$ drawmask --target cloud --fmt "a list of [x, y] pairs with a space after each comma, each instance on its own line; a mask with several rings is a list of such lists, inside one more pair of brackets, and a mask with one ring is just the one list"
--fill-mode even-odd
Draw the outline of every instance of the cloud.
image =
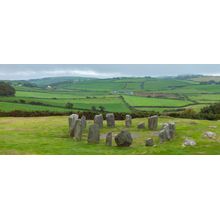
[[32, 71], [26, 70], [28, 71], [19, 71], [11, 73], [6, 74], [4, 73], [0, 73], [0, 79], [8, 79], [11, 74], [10, 79], [14, 80], [21, 79], [33, 79], [37, 78], [54, 77], [70, 76], [81, 77], [101, 78], [106, 78], [117, 77], [123, 75], [120, 73], [113, 72], [111, 73], [94, 71], [92, 70], [48, 70], [36, 71]]

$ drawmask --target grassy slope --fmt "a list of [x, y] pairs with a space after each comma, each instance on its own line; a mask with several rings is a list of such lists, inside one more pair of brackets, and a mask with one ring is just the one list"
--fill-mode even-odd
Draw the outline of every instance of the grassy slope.
[[[40, 118], [0, 118], [0, 154], [220, 154], [220, 126], [218, 121], [203, 121], [183, 119], [164, 118], [160, 118], [159, 123], [161, 124], [168, 121], [175, 121], [177, 128], [177, 135], [173, 141], [162, 144], [158, 144], [158, 137], [154, 136], [156, 132], [151, 132], [146, 129], [141, 131], [136, 128], [137, 123], [143, 121], [147, 122], [147, 119], [134, 119], [132, 128], [130, 129], [132, 133], [136, 135], [132, 147], [126, 148], [114, 147], [107, 147], [104, 143], [104, 139], [101, 139], [101, 143], [96, 145], [89, 145], [86, 140], [87, 136], [87, 128], [83, 135], [83, 139], [81, 142], [77, 142], [68, 137], [67, 117], [42, 117]], [[100, 133], [104, 134], [111, 130], [115, 134], [124, 128], [124, 121], [116, 121], [117, 128], [113, 129], [108, 129], [105, 126]], [[185, 137], [192, 138], [197, 141], [197, 147], [182, 147], [182, 143]], [[158, 146], [154, 147], [144, 147], [144, 141], [146, 138], [153, 136]], [[217, 133], [217, 140], [210, 140], [203, 137], [203, 133], [210, 130]], [[218, 128], [208, 128], [214, 125]], [[88, 124], [92, 124], [91, 120]]]

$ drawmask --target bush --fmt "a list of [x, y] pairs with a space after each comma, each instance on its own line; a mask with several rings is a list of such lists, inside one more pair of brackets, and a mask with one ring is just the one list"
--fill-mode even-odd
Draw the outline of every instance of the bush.
[[66, 103], [65, 108], [69, 109], [73, 109], [73, 103], [68, 103], [70, 102]]
[[[96, 112], [91, 111], [89, 112], [79, 112], [75, 111], [65, 112], [56, 112], [42, 111], [38, 111], [28, 112], [24, 111], [16, 110], [17, 111], [5, 112], [0, 111], [0, 117], [33, 117], [52, 116], [68, 116], [71, 114], [76, 113], [74, 114], [79, 114], [80, 118], [83, 114], [88, 120], [93, 120], [95, 115], [98, 113]], [[141, 118], [146, 117], [157, 114], [156, 112], [135, 112], [130, 114], [132, 117], [133, 118]], [[117, 113], [114, 113], [116, 121], [117, 120], [124, 120], [127, 113], [115, 112]], [[103, 113], [104, 119], [106, 119], [106, 115], [104, 114]]]
[[216, 104], [212, 104], [203, 108], [202, 108], [200, 112], [202, 113], [209, 114], [220, 114], [220, 103], [214, 103]]
[[25, 104], [27, 102], [25, 100], [21, 99], [19, 101], [20, 103]]

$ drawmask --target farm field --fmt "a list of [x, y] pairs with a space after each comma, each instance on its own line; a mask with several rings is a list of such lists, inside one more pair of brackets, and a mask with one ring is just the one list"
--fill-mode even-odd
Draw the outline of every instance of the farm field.
[[[68, 77], [53, 77], [55, 78], [38, 79], [28, 82], [35, 83], [29, 87], [21, 84], [25, 82], [14, 82], [16, 93], [15, 97], [0, 97], [0, 111], [7, 112], [16, 110], [27, 111], [41, 111], [58, 112], [91, 111], [92, 109], [98, 111], [101, 109], [106, 112], [117, 112], [130, 113], [134, 111], [153, 111], [161, 113], [165, 111], [172, 111], [178, 109], [191, 108], [198, 112], [203, 107], [209, 104], [219, 102], [220, 98], [220, 84], [208, 85], [200, 84], [199, 77], [197, 81], [193, 79], [160, 78], [142, 77], [129, 77], [106, 79], [99, 79], [75, 78], [72, 80]], [[73, 105], [68, 107], [67, 103]]]
[[171, 107], [175, 107], [186, 106], [190, 104], [192, 104], [192, 102], [188, 101], [174, 99], [170, 99], [154, 98], [139, 97], [135, 96], [123, 96], [125, 100], [129, 105], [134, 106], [154, 106], [158, 107], [160, 106]]
[[[106, 110], [116, 112], [114, 111], [123, 112], [130, 112], [130, 110], [120, 97], [90, 98], [83, 98], [61, 99], [39, 98], [21, 97], [17, 96], [15, 97], [8, 97], [0, 98], [0, 111], [7, 111], [5, 112], [16, 110], [29, 111], [33, 110], [34, 111], [53, 111], [64, 112], [68, 111], [69, 112], [74, 109], [78, 110], [91, 110], [93, 106], [94, 107], [98, 109], [101, 105]], [[73, 108], [73, 109], [67, 108], [64, 106], [68, 103], [72, 103], [74, 107]], [[25, 102], [23, 103], [14, 103], [12, 102]], [[44, 105], [50, 105], [48, 106], [42, 106]]]
[[70, 110], [68, 109], [61, 108], [57, 107], [45, 106], [36, 105], [24, 104], [15, 103], [5, 102], [0, 102], [0, 111], [6, 112], [15, 111], [17, 110], [30, 112], [35, 111], [43, 111], [60, 112], [70, 112]]
[[[73, 155], [76, 154], [80, 155], [87, 154], [93, 155], [102, 154], [102, 155], [109, 154], [136, 154], [140, 155], [149, 154], [175, 154], [173, 155], [190, 154], [200, 155], [207, 154], [220, 154], [220, 126], [219, 121], [193, 120], [189, 119], [178, 119], [167, 117], [161, 117], [159, 120], [159, 129], [164, 122], [176, 122], [176, 136], [172, 141], [161, 144], [158, 141], [157, 132], [146, 129], [141, 130], [136, 128], [136, 127], [139, 122], [147, 122], [147, 118], [133, 119], [132, 127], [128, 129], [134, 136], [132, 147], [116, 147], [114, 142], [112, 147], [105, 146], [105, 135], [109, 130], [113, 131], [113, 134], [117, 134], [120, 130], [124, 128], [124, 121], [116, 121], [116, 128], [108, 129], [104, 123], [104, 127], [101, 131], [101, 140], [99, 144], [91, 145], [87, 144], [87, 139], [88, 127], [83, 134], [83, 140], [79, 142], [71, 139], [68, 134], [68, 125], [66, 116], [57, 116], [53, 117], [23, 118], [4, 117], [0, 118], [0, 134], [1, 138], [0, 147], [0, 154], [48, 154], [53, 155], [57, 154], [62, 155], [69, 154]], [[197, 145], [193, 147], [183, 147], [182, 144], [185, 138], [191, 138], [197, 141]], [[145, 147], [144, 142], [147, 137], [153, 137], [157, 146], [154, 147]], [[208, 130], [214, 131], [217, 135], [215, 139], [209, 139], [204, 137], [203, 134]], [[93, 123], [92, 121], [88, 121], [88, 125]]]

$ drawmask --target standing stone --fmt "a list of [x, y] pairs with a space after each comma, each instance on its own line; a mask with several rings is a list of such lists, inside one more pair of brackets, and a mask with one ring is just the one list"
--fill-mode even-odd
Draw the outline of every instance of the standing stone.
[[81, 118], [82, 129], [85, 129], [86, 127], [86, 117], [83, 115]]
[[145, 123], [144, 122], [140, 122], [137, 126], [138, 129], [144, 129], [145, 127]]
[[160, 130], [159, 135], [160, 143], [162, 143], [166, 141], [167, 140], [166, 135], [165, 129], [161, 129], [163, 130]]
[[70, 115], [68, 119], [69, 123], [69, 133], [71, 137], [74, 137], [74, 132], [76, 120], [80, 117], [76, 114], [71, 114], [73, 115]]
[[100, 137], [100, 129], [98, 125], [96, 124], [92, 125], [89, 126], [88, 139], [88, 143], [92, 144], [96, 144], [99, 143]]
[[166, 140], [170, 140], [171, 139], [171, 135], [169, 123], [165, 123], [163, 128], [165, 133], [165, 136]]
[[153, 115], [155, 116], [148, 117], [148, 126], [149, 130], [156, 130], [158, 126], [158, 116], [157, 115]]
[[106, 145], [108, 146], [112, 146], [112, 132], [108, 132], [110, 133], [107, 133], [106, 138]]
[[152, 138], [148, 138], [145, 142], [145, 146], [154, 146], [154, 142]]
[[176, 126], [174, 122], [171, 122], [170, 124], [169, 122], [169, 126], [171, 139], [175, 137], [174, 136], [176, 132]]
[[112, 127], [110, 128], [115, 127], [115, 118], [113, 113], [107, 113], [106, 115], [107, 127]]
[[119, 146], [130, 146], [132, 144], [133, 140], [131, 134], [127, 131], [124, 130], [122, 131], [117, 135], [115, 137], [115, 141], [118, 147]]
[[94, 120], [94, 124], [96, 124], [100, 127], [98, 128], [103, 128], [103, 115], [101, 114], [97, 115], [95, 115]]
[[164, 123], [162, 129], [159, 133], [160, 142], [162, 143], [168, 140], [174, 139], [173, 138], [175, 134], [176, 128], [175, 123]]
[[132, 119], [131, 115], [126, 115], [125, 124], [126, 127], [131, 127], [132, 123]]
[[82, 138], [82, 132], [83, 128], [82, 130], [82, 124], [81, 119], [77, 119], [75, 123], [74, 136], [76, 140], [80, 141]]

